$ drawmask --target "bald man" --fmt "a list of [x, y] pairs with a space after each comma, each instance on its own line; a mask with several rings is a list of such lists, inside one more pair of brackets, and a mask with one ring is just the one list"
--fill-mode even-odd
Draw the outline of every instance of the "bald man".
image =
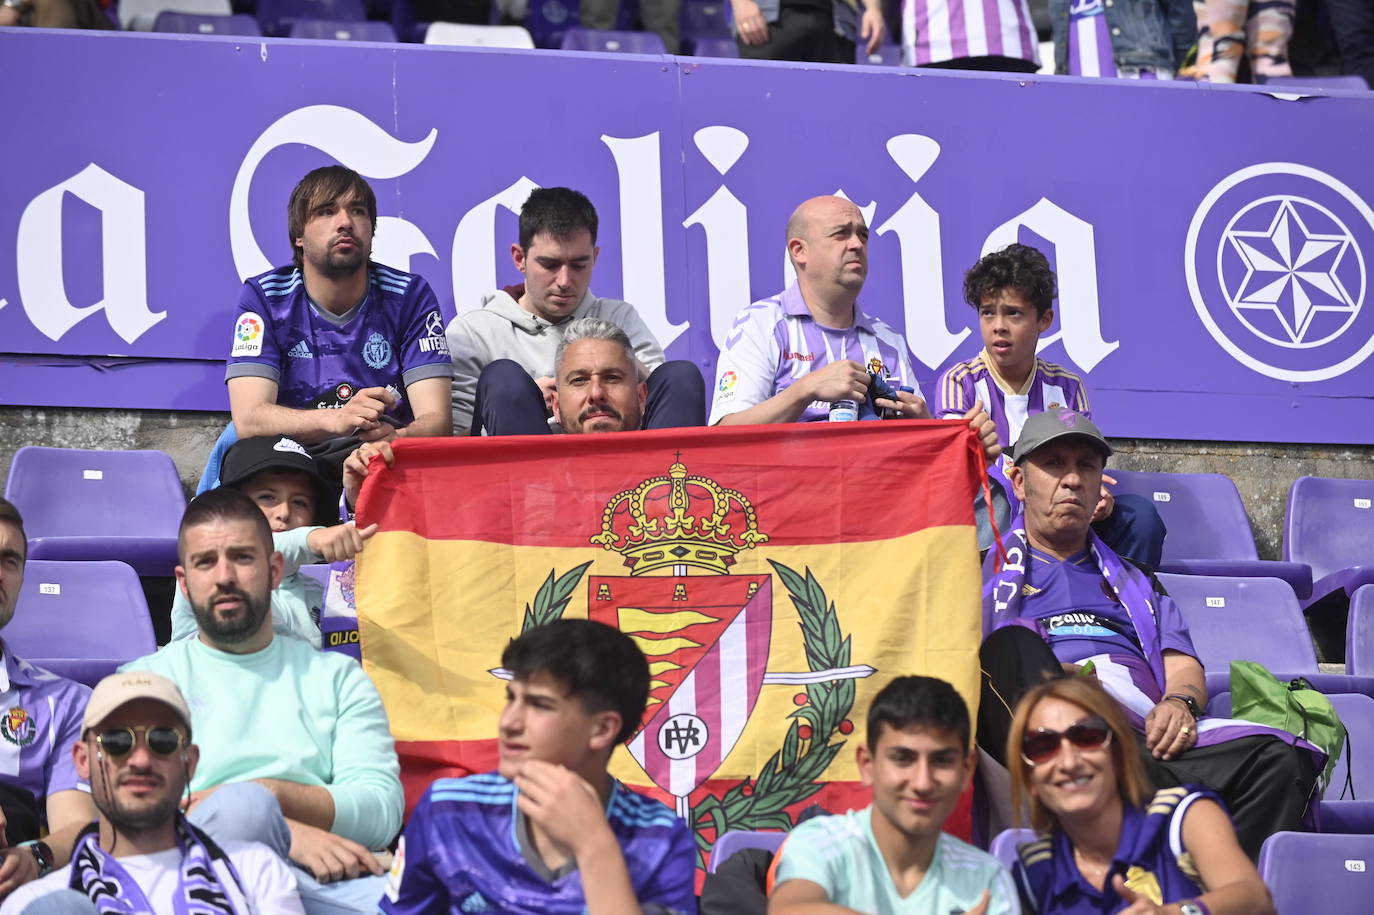
[[[826, 421], [835, 401], [854, 401], [862, 419], [877, 418], [874, 407], [889, 418], [930, 418], [930, 413], [920, 393], [908, 347], [902, 335], [878, 318], [865, 314], [856, 304], [867, 275], [869, 229], [860, 210], [845, 198], [828, 196], [809, 199], [795, 210], [787, 224], [787, 251], [797, 277], [781, 294], [749, 305], [736, 318], [719, 361], [710, 423], [720, 425]], [[965, 416], [980, 434], [990, 461], [1000, 454], [995, 429], [979, 403]], [[868, 401], [871, 372], [896, 392], [896, 399], [880, 398]]]

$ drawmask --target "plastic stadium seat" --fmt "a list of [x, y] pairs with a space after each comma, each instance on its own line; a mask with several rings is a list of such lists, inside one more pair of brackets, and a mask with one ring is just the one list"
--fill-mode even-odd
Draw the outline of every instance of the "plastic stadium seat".
[[1305, 476], [1297, 479], [1290, 489], [1285, 520], [1285, 559], [1311, 566], [1314, 585], [1306, 606], [1343, 589], [1349, 597], [1361, 586], [1374, 581], [1374, 481], [1326, 478]]
[[153, 28], [155, 32], [259, 37], [263, 34], [257, 21], [253, 16], [245, 14], [224, 15], [207, 15], [167, 11], [163, 11], [157, 15]]
[[1279, 579], [1159, 574], [1158, 578], [1181, 609], [1205, 672], [1209, 695], [1227, 688], [1229, 681], [1229, 665], [1232, 660], [1250, 660], [1263, 665], [1284, 681], [1302, 675], [1323, 692], [1374, 692], [1374, 678], [1320, 673], [1313, 644], [1300, 607], [1290, 588]]
[[170, 575], [177, 562], [176, 536], [187, 501], [172, 458], [160, 451], [106, 451], [33, 447], [22, 447], [13, 457], [5, 494], [24, 514], [29, 559], [95, 560], [114, 559], [130, 563], [140, 575]]
[[882, 45], [872, 54], [867, 53], [866, 48], [861, 41], [856, 47], [856, 63], [883, 66], [902, 66], [902, 47], [898, 44], [890, 44]]
[[1348, 674], [1374, 677], [1374, 585], [1366, 585], [1357, 589], [1350, 604], [1346, 636], [1346, 670]]
[[138, 576], [128, 564], [116, 561], [72, 562], [28, 560], [14, 618], [4, 629], [5, 644], [19, 657], [55, 673], [92, 685], [122, 664], [156, 651], [156, 642], [150, 616]]
[[680, 34], [683, 40], [707, 38], [731, 38], [729, 5], [728, 0], [683, 0], [679, 20]]
[[1344, 75], [1271, 77], [1258, 79], [1258, 81], [1277, 90], [1293, 89], [1340, 90], [1368, 91], [1370, 87], [1363, 77], [1356, 74]]
[[732, 38], [697, 38], [689, 40], [684, 38], [683, 46], [692, 56], [706, 58], [740, 58], [737, 42]]
[[1113, 469], [1108, 472], [1118, 480], [1114, 492], [1130, 493], [1151, 501], [1168, 528], [1160, 571], [1175, 573], [1241, 577], [1275, 577], [1287, 581], [1299, 599], [1308, 598], [1312, 587], [1312, 570], [1303, 563], [1263, 561], [1259, 559], [1250, 523], [1238, 490], [1231, 478], [1221, 474], [1182, 474], [1117, 470]]
[[363, 0], [258, 0], [256, 14], [264, 34], [270, 36], [288, 36], [296, 20], [305, 18], [327, 20], [354, 21], [365, 21], [366, 15]]
[[531, 49], [536, 46], [528, 30], [518, 25], [477, 25], [442, 22], [433, 22], [426, 29], [424, 39], [424, 44], [460, 46]]
[[786, 833], [780, 832], [746, 831], [728, 831], [717, 838], [712, 849], [709, 865], [710, 872], [715, 873], [717, 867], [735, 853], [748, 848], [761, 848], [775, 853], [786, 838]]
[[327, 20], [300, 18], [293, 23], [289, 37], [311, 39], [365, 41], [394, 43], [398, 40], [392, 27], [388, 22], [372, 21]]
[[666, 49], [660, 36], [651, 32], [600, 30], [580, 28], [570, 28], [562, 38], [561, 49], [568, 50], [620, 53], [655, 54], [666, 54]]
[[233, 13], [230, 0], [119, 0], [118, 7], [119, 22], [122, 28], [143, 31], [154, 31], [158, 15], [164, 11], [170, 11], [205, 15], [228, 16]]
[[1342, 834], [1279, 832], [1266, 839], [1261, 849], [1258, 864], [1259, 873], [1271, 892], [1275, 908], [1279, 913], [1330, 912], [1352, 913], [1370, 910], [1365, 908], [1374, 896], [1374, 836]]
[[996, 858], [1009, 870], [1013, 870], [1019, 857], [1018, 845], [1036, 840], [1036, 835], [1033, 830], [1025, 828], [1010, 828], [1002, 831], [994, 838], [989, 848], [989, 852]]

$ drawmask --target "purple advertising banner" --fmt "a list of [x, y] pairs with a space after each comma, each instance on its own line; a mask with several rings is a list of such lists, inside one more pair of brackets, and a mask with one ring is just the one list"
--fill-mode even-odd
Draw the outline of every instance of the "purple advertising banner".
[[693, 359], [712, 380], [718, 352], [737, 311], [786, 285], [785, 220], [801, 200], [838, 192], [862, 207], [872, 229], [869, 278], [859, 303], [906, 334], [928, 400], [939, 370], [980, 350], [975, 311], [961, 300], [962, 273], [985, 252], [1018, 240], [1044, 249], [1059, 272], [1060, 296], [1042, 354], [1083, 374], [1102, 428], [1113, 436], [1374, 444], [1374, 307], [1367, 307], [1374, 245], [1374, 93], [1287, 98], [1239, 87], [567, 53], [0, 29], [0, 84], [27, 86], [5, 100], [6, 175], [0, 191], [0, 277], [0, 402], [15, 405], [227, 410], [223, 373], [241, 280], [290, 260], [285, 207], [292, 186], [311, 167], [338, 161], [368, 176], [380, 200], [374, 259], [428, 278], [448, 315], [478, 307], [481, 295], [520, 278], [510, 259], [520, 205], [534, 186], [570, 185], [588, 193], [602, 217], [593, 291], [633, 302], [671, 357]]

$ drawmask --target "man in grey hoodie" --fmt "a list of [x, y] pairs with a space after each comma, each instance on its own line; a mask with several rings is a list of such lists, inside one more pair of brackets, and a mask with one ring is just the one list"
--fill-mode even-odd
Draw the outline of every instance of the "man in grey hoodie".
[[535, 434], [549, 431], [555, 398], [554, 367], [556, 352], [570, 321], [585, 317], [604, 319], [625, 330], [648, 377], [648, 397], [644, 413], [644, 428], [664, 428], [705, 424], [705, 384], [695, 365], [688, 361], [665, 362], [661, 346], [632, 306], [624, 301], [597, 297], [589, 290], [597, 255], [597, 212], [585, 195], [568, 188], [540, 188], [532, 192], [520, 212], [519, 242], [511, 246], [513, 262], [525, 277], [525, 283], [503, 289], [484, 298], [481, 308], [458, 316], [445, 329], [453, 361], [452, 403], [455, 434]]

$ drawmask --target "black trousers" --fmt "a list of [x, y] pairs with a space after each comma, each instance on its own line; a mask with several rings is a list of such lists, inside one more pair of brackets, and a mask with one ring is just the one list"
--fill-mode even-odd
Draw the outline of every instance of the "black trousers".
[[1338, 48], [1342, 58], [1344, 72], [1361, 75], [1374, 90], [1374, 4], [1367, 0], [1324, 0]]
[[817, 9], [790, 7], [784, 4], [781, 8], [778, 21], [768, 23], [769, 40], [761, 45], [748, 45], [736, 37], [741, 59], [766, 60], [786, 60], [824, 63], [853, 64], [856, 60], [856, 44], [836, 34], [832, 12]]
[[[1198, 783], [1218, 793], [1228, 808], [1242, 848], [1254, 860], [1265, 838], [1279, 830], [1299, 830], [1318, 775], [1310, 755], [1276, 737], [1263, 735], [1242, 738], [1203, 748], [1195, 747], [1168, 761], [1155, 759], [1145, 748], [1143, 735], [1138, 735], [1139, 753], [1156, 788]], [[1007, 740], [1013, 711], [1023, 695], [1033, 686], [1064, 674], [1060, 663], [1041, 636], [1023, 626], [1007, 626], [986, 637], [980, 650], [981, 694], [978, 721], [978, 746], [1006, 766]]]
[[[549, 430], [543, 394], [523, 367], [512, 360], [500, 359], [489, 363], [480, 374], [476, 390], [471, 434], [507, 435], [530, 434], [547, 434]], [[647, 395], [641, 429], [654, 429], [705, 425], [705, 385], [701, 374], [694, 363], [682, 359], [662, 363], [650, 374], [647, 384]]]

